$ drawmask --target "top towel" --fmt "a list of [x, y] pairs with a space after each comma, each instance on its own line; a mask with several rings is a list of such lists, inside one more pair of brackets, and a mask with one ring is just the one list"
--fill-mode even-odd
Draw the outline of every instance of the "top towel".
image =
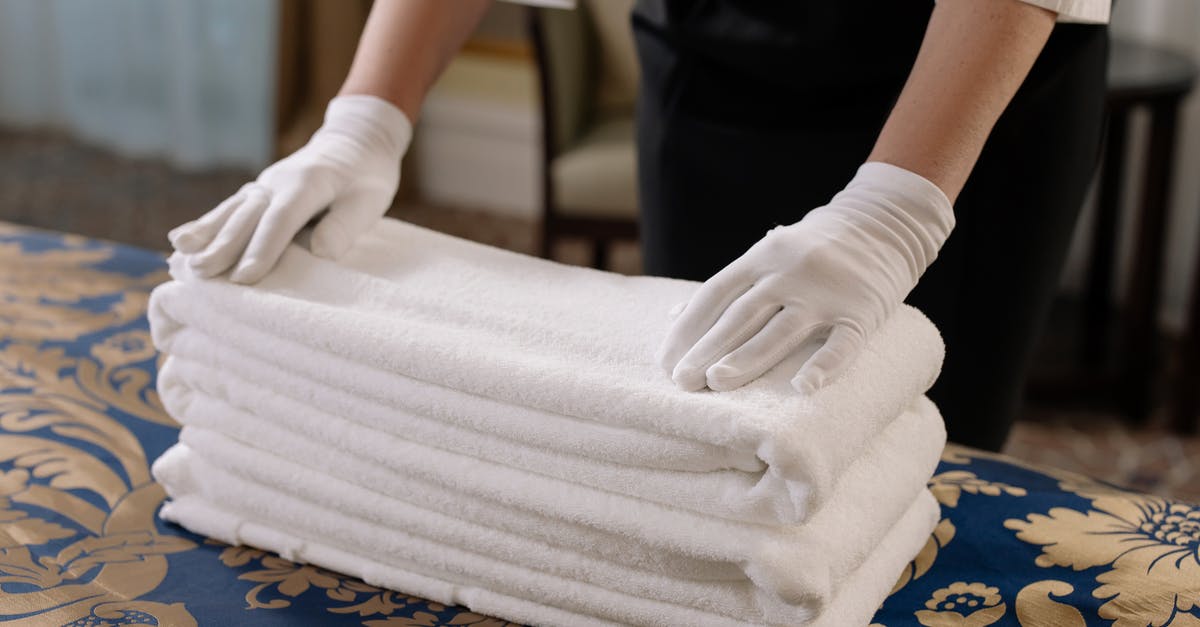
[[631, 277], [559, 264], [462, 240], [386, 218], [338, 263], [322, 259], [293, 243], [269, 277], [253, 287], [194, 277], [179, 254], [169, 260], [174, 281], [156, 290], [149, 310], [156, 343], [169, 351], [170, 336], [183, 327], [197, 327], [218, 338], [227, 336], [236, 349], [329, 386], [515, 442], [611, 464], [686, 472], [732, 471], [752, 477], [755, 490], [771, 500], [771, 521], [789, 523], [803, 520], [876, 436], [929, 388], [940, 370], [944, 348], [936, 327], [916, 309], [903, 305], [871, 339], [862, 355], [842, 378], [808, 398], [795, 392], [789, 379], [819, 345], [811, 342], [749, 386], [727, 392], [677, 390], [653, 356], [669, 325], [667, 310], [693, 293], [698, 283], [651, 277]]

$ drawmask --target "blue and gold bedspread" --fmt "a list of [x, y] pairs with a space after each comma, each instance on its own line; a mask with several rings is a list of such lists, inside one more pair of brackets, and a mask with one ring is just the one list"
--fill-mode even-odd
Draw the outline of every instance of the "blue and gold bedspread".
[[[154, 386], [159, 357], [151, 345], [144, 314], [150, 289], [167, 277], [161, 254], [70, 236], [0, 224], [0, 621], [32, 625], [233, 625], [502, 626], [507, 622], [366, 585], [358, 580], [245, 547], [229, 547], [160, 521], [155, 514], [165, 495], [149, 474], [149, 463], [176, 440], [177, 427], [161, 408]], [[875, 619], [876, 625], [1072, 627], [1082, 625], [1200, 627], [1200, 507], [1124, 491], [1078, 475], [1026, 465], [1006, 457], [951, 446], [930, 485], [942, 505], [943, 519]]]

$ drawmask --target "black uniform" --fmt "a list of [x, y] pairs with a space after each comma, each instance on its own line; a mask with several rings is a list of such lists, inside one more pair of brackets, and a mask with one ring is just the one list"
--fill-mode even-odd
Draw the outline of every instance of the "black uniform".
[[[871, 3], [787, 0], [639, 0], [633, 15], [634, 34], [642, 69], [637, 132], [644, 257], [647, 273], [703, 281], [738, 257], [775, 225], [793, 223], [840, 191], [866, 159], [916, 57], [934, 3], [929, 0], [895, 0]], [[1054, 295], [1078, 213], [1095, 166], [1101, 135], [1108, 37], [1104, 26], [1058, 24], [1027, 79], [995, 126], [955, 206], [957, 226], [906, 302], [921, 309], [941, 330], [948, 348], [942, 375], [929, 394], [942, 410], [952, 441], [989, 449], [1001, 448], [1016, 414], [1032, 348]]]

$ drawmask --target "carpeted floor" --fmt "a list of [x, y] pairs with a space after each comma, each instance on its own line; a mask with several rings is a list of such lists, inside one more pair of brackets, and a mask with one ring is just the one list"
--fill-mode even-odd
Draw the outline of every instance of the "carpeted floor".
[[[0, 220], [87, 235], [154, 249], [167, 249], [166, 232], [175, 225], [203, 214], [255, 174], [244, 171], [182, 173], [154, 160], [124, 159], [55, 136], [0, 132]], [[1005, 451], [1020, 458], [1083, 472], [1117, 484], [1200, 503], [1200, 437], [1180, 437], [1154, 426], [1132, 426], [1111, 410], [1027, 404]], [[452, 234], [524, 252], [534, 252], [537, 241], [537, 225], [531, 221], [472, 211], [400, 203], [393, 207], [389, 215]], [[641, 266], [636, 246], [628, 245], [613, 251], [613, 270], [635, 274]], [[560, 261], [579, 262], [586, 260], [586, 248], [566, 243], [555, 252]]]

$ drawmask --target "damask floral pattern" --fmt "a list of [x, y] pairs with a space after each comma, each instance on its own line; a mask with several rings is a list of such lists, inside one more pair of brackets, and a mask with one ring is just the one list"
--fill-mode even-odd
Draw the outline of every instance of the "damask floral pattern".
[[[160, 254], [0, 224], [0, 623], [102, 627], [121, 625], [363, 625], [371, 627], [516, 627], [513, 623], [371, 586], [353, 578], [247, 547], [231, 547], [195, 536], [155, 518], [165, 494], [149, 475], [149, 463], [176, 439], [176, 426], [162, 410], [153, 381], [161, 358], [153, 350], [144, 316], [149, 290], [166, 277]], [[948, 448], [929, 487], [942, 506], [942, 519], [922, 550], [900, 575], [891, 596], [876, 615], [873, 626], [978, 627], [1012, 625], [1027, 627], [1136, 626], [1200, 627], [1200, 507], [1129, 492], [1075, 474], [1029, 466], [1005, 457], [953, 446]]]
[[1115, 627], [1134, 627], [1170, 625], [1200, 625], [1200, 617], [1196, 616], [1200, 603], [1200, 507], [1155, 497], [1132, 494], [1114, 495], [1095, 498], [1087, 511], [1053, 507], [1047, 514], [1030, 514], [1024, 519], [1013, 519], [1005, 522], [1023, 541], [1043, 547], [1035, 562], [1040, 567], [1066, 567], [1078, 571], [1101, 567], [1105, 569], [1094, 579], [1101, 584], [1092, 595], [1105, 601], [1098, 611], [1100, 617], [1112, 620]]
[[[905, 595], [904, 587], [928, 571], [938, 575], [941, 563], [957, 561], [955, 536], [967, 542], [964, 553], [975, 558], [978, 570], [995, 572], [990, 583], [958, 581], [932, 592], [921, 609], [913, 614], [922, 625], [936, 627], [1002, 624], [1043, 627], [1074, 627], [1090, 625], [1129, 627], [1200, 626], [1200, 507], [1127, 491], [1072, 473], [1028, 466], [1005, 457], [951, 446], [947, 448], [940, 471], [930, 482], [930, 489], [943, 505], [943, 519], [927, 546], [903, 575], [879, 615], [886, 615]], [[972, 507], [974, 534], [956, 533], [955, 523], [962, 524], [963, 495], [1023, 499], [1024, 506], [998, 509]], [[987, 481], [976, 475], [996, 468], [1025, 481]], [[880, 625], [912, 624], [905, 621], [880, 621]], [[973, 466], [976, 470], [950, 469], [950, 465]], [[997, 523], [1012, 535], [996, 535]]]
[[140, 420], [169, 425], [153, 389], [151, 371], [156, 359], [142, 318], [149, 289], [165, 277], [160, 266], [149, 265], [139, 274], [105, 271], [98, 266], [113, 259], [115, 249], [73, 237], [30, 236], [8, 239], [0, 235], [0, 412], [0, 619], [17, 623], [68, 625], [129, 623], [185, 625], [196, 623], [182, 604], [168, 604], [141, 598], [159, 585], [167, 568], [167, 555], [192, 549], [195, 542], [178, 534], [160, 532], [154, 513], [165, 494], [150, 478], [146, 453], [130, 425]]

